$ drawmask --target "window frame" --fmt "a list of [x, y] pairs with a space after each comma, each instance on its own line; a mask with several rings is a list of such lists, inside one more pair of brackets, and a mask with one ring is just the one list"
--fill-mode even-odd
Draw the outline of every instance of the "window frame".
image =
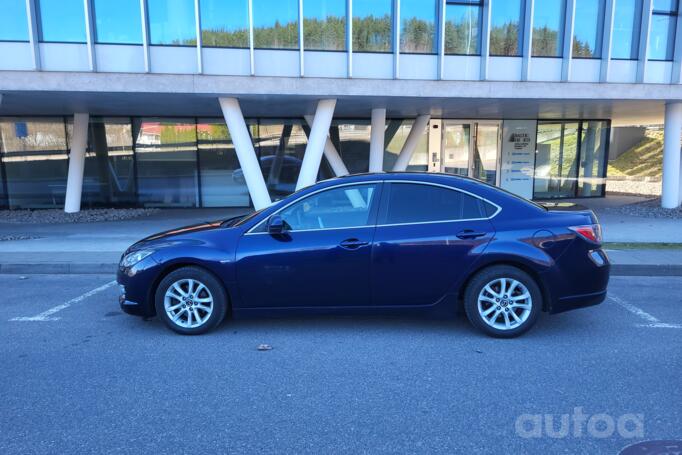
[[[463, 56], [480, 57], [482, 53], [483, 25], [483, 13], [485, 0], [445, 0], [440, 13], [443, 15], [443, 21], [439, 20], [439, 24], [442, 24], [444, 28], [447, 21], [447, 6], [450, 5], [478, 7], [478, 37], [476, 47], [477, 52], [469, 54], [463, 53], [448, 53], [445, 47], [445, 30], [438, 34], [438, 38], [442, 38], [443, 42], [443, 56]], [[487, 30], [488, 36], [490, 33], [490, 29]], [[440, 43], [436, 44], [440, 47]]]
[[[567, 18], [566, 15], [566, 0], [559, 0], [561, 3], [561, 19], [559, 25], [559, 30], [557, 30], [557, 40], [561, 43], [558, 47], [558, 55], [536, 55], [534, 52], [533, 40], [535, 36], [535, 15], [536, 7], [533, 8], [532, 26], [531, 35], [531, 40], [529, 53], [530, 53], [529, 57], [532, 58], [563, 59], [565, 57], [564, 48], [565, 43], [566, 23]], [[571, 43], [571, 50], [572, 48], [572, 41]]]
[[[672, 39], [667, 43], [666, 54], [670, 53], [670, 58], [661, 59], [657, 58], [649, 58], [649, 49], [647, 48], [647, 61], [670, 62], [675, 60], [675, 44], [677, 37], [677, 22], [680, 20], [679, 15], [679, 8], [680, 4], [679, 0], [674, 0], [675, 2], [674, 9], [668, 10], [658, 10], [654, 9], [655, 2], [652, 1], [652, 8], [651, 12], [650, 23], [653, 24], [654, 16], [666, 16], [674, 19], [672, 26]], [[648, 48], [651, 39], [652, 25], [649, 25], [649, 35], [647, 43]]]
[[[633, 32], [631, 36], [631, 57], [613, 57], [613, 51], [614, 41], [612, 37], [610, 52], [610, 60], [625, 61], [639, 61], [640, 38], [642, 25], [641, 26], [642, 18], [642, 8], [643, 2], [639, 2], [639, 5], [635, 5], [635, 18]], [[613, 38], [614, 32], [615, 22], [611, 26], [611, 34]], [[614, 20], [616, 15], [616, 11], [618, 7], [618, 3], [616, 3], [615, 8], [613, 12]]]
[[378, 213], [383, 190], [384, 182], [380, 180], [374, 181], [351, 182], [335, 185], [319, 189], [301, 196], [278, 208], [273, 212], [269, 214], [247, 231], [244, 235], [256, 235], [271, 234], [266, 230], [261, 230], [267, 225], [267, 221], [273, 216], [278, 214], [289, 207], [305, 200], [312, 196], [316, 195], [323, 192], [350, 186], [375, 186], [375, 195], [370, 203], [369, 212], [368, 224], [361, 226], [354, 226], [326, 228], [291, 230], [286, 230], [285, 233], [302, 232], [310, 232], [351, 229], [368, 228], [373, 228], [377, 226]]
[[[575, 25], [571, 40], [571, 59], [590, 60], [601, 60], [603, 52], [602, 53], [603, 43], [606, 12], [606, 0], [597, 0], [599, 3], [598, 8], [597, 29], [595, 47], [594, 52], [597, 56], [577, 56], [574, 54], [573, 47], [575, 43]], [[577, 10], [574, 13], [574, 20], [577, 20]], [[574, 7], [577, 9], [577, 3]]]
[[[490, 220], [497, 216], [502, 211], [502, 207], [486, 198], [462, 189], [444, 184], [414, 180], [406, 180], [394, 179], [392, 180], [384, 180], [385, 186], [382, 195], [380, 208], [377, 220], [377, 227], [385, 227], [430, 224], [437, 224], [459, 222], [481, 221]], [[396, 223], [386, 223], [388, 212], [388, 197], [390, 197], [390, 189], [393, 184], [415, 184], [427, 186], [439, 187], [473, 197], [478, 200], [491, 205], [497, 209], [493, 214], [486, 217], [453, 219], [428, 221], [423, 221]]]
[[[86, 18], [87, 13], [84, 8], [83, 15], [84, 13], [83, 32], [83, 41], [75, 41], [53, 40], [45, 40], [44, 36], [43, 23], [43, 14], [40, 3], [40, 0], [35, 0], [35, 11], [37, 43], [72, 44], [87, 44], [87, 32], [86, 28], [87, 16]], [[27, 15], [30, 14], [27, 10]], [[83, 3], [83, 9], [85, 6]]]
[[[144, 32], [141, 28], [141, 20], [138, 16], [138, 20], [140, 20], [140, 42], [131, 43], [117, 42], [108, 41], [100, 40], [98, 35], [99, 31], [97, 24], [97, 17], [96, 0], [89, 0], [90, 4], [92, 19], [92, 26], [93, 32], [92, 34], [93, 44], [111, 45], [124, 46], [137, 46], [141, 47], [144, 46]], [[147, 7], [146, 0], [145, 2], [145, 12]], [[138, 8], [139, 10], [139, 1], [138, 3]], [[145, 17], [145, 24], [147, 20]], [[148, 24], [145, 25], [148, 27]]]
[[[357, 50], [354, 44], [354, 35], [356, 31], [356, 27], [352, 26], [352, 32], [350, 35], [350, 41], [353, 54], [357, 53], [378, 54], [394, 54], [396, 51], [396, 46], [399, 51], [400, 43], [396, 43], [396, 32], [395, 28], [396, 16], [396, 4], [395, 0], [390, 0], [391, 5], [390, 12], [390, 23], [391, 29], [389, 45], [389, 50]], [[352, 25], [355, 17], [356, 11], [353, 7], [350, 16], [346, 10], [347, 18], [347, 27], [349, 20]], [[344, 52], [351, 52], [348, 48]], [[400, 54], [404, 54], [403, 52], [399, 52]]]
[[[517, 53], [513, 55], [497, 54], [489, 52], [489, 57], [523, 57], [524, 52], [523, 45], [525, 36], [525, 24], [527, 19], [525, 14], [526, 8], [526, 2], [530, 0], [520, 0], [520, 8], [518, 22], [518, 26]], [[492, 32], [492, 19], [493, 13], [494, 3], [489, 5], [490, 11], [491, 23], [488, 31], [489, 36], [488, 39], [490, 43], [490, 35]]]

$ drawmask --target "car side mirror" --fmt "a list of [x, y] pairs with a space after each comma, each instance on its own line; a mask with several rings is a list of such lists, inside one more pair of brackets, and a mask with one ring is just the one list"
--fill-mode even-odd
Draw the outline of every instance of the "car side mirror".
[[269, 233], [274, 235], [283, 233], [285, 229], [285, 223], [280, 215], [272, 215], [268, 220], [267, 226]]

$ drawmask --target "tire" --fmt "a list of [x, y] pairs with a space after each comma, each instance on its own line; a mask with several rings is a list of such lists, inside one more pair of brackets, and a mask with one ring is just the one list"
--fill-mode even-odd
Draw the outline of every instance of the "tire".
[[[487, 268], [477, 273], [470, 281], [465, 291], [464, 298], [464, 306], [467, 317], [473, 326], [490, 336], [501, 338], [510, 338], [518, 336], [529, 330], [536, 322], [543, 305], [542, 294], [538, 285], [534, 279], [525, 272], [515, 267], [501, 265]], [[506, 289], [504, 293], [502, 286]]]
[[188, 266], [172, 271], [161, 280], [155, 292], [155, 306], [157, 314], [170, 329], [180, 334], [189, 335], [196, 335], [205, 333], [217, 327], [223, 320], [227, 312], [228, 302], [227, 295], [221, 283], [214, 275], [202, 268], [193, 266]]

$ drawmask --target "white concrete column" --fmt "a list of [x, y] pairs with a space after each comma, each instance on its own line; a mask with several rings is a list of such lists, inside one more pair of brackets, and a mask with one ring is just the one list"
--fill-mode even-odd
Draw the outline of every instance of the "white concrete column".
[[662, 188], [662, 208], [676, 208], [680, 206], [681, 158], [681, 144], [680, 140], [682, 132], [682, 102], [666, 104], [665, 113], [663, 163]]
[[[324, 155], [327, 159], [334, 173], [337, 177], [349, 174], [349, 172], [336, 148], [328, 135], [325, 142], [324, 149]], [[313, 122], [314, 116], [310, 115], [305, 115], [304, 117], [309, 126], [312, 126]]]
[[304, 156], [296, 186], [296, 190], [312, 185], [316, 182], [318, 171], [328, 135], [336, 103], [335, 99], [319, 100], [313, 121]]
[[420, 139], [422, 134], [424, 134], [426, 127], [430, 119], [430, 115], [419, 115], [416, 119], [412, 126], [405, 143], [396, 161], [392, 170], [395, 171], [405, 171]]
[[370, 151], [369, 162], [369, 172], [383, 172], [383, 162], [385, 146], [384, 143], [384, 139], [386, 123], [386, 108], [377, 108], [371, 111]]
[[235, 148], [240, 165], [253, 203], [256, 210], [269, 206], [271, 201], [260, 167], [238, 100], [234, 98], [219, 98], [219, 102], [233, 143]]
[[69, 155], [69, 162], [64, 212], [71, 213], [79, 212], [81, 208], [81, 200], [86, 148], [87, 144], [89, 117], [89, 113], [75, 113], [73, 123], [73, 132], [71, 140], [71, 147]]

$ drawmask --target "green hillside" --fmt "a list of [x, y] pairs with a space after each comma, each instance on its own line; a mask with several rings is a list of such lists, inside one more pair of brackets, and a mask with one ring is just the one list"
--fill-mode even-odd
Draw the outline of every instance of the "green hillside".
[[608, 172], [609, 176], [662, 177], [663, 131], [650, 130], [646, 132], [646, 137], [633, 147], [609, 163]]

